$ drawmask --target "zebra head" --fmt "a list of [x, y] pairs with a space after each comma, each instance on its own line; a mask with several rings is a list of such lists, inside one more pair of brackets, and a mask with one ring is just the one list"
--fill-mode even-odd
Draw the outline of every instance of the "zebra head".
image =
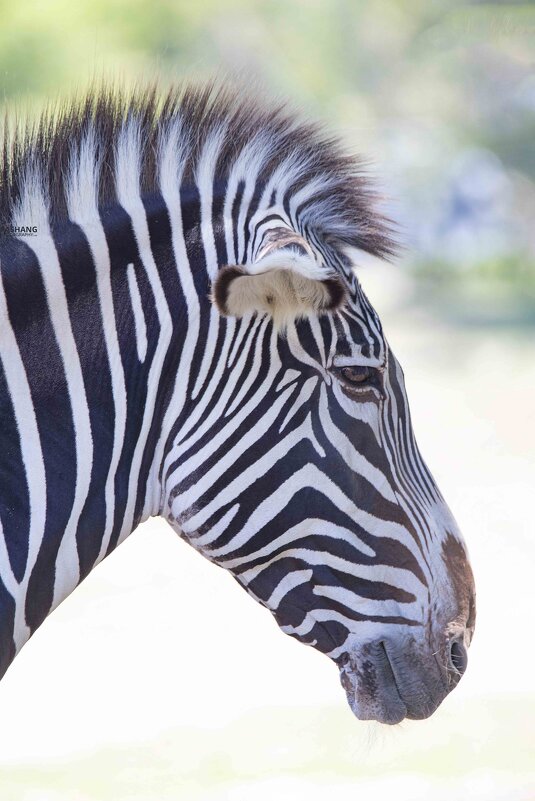
[[167, 516], [184, 537], [208, 559], [229, 570], [250, 595], [270, 610], [284, 632], [322, 651], [337, 663], [351, 709], [358, 718], [390, 723], [430, 716], [464, 672], [475, 620], [473, 578], [460, 532], [419, 452], [412, 429], [402, 370], [384, 336], [380, 320], [364, 293], [345, 250], [308, 236], [280, 209], [271, 207], [252, 217], [248, 232], [249, 246], [239, 263], [218, 266], [212, 282], [212, 326], [207, 336], [206, 351], [219, 354], [214, 371], [198, 377], [197, 393], [188, 410], [188, 431], [176, 439], [167, 476]]
[[475, 621], [473, 581], [462, 537], [415, 445], [401, 369], [384, 337], [380, 322], [358, 282], [347, 246], [382, 256], [393, 251], [388, 224], [374, 208], [373, 194], [357, 160], [348, 157], [316, 127], [238, 93], [213, 86], [172, 90], [160, 100], [152, 89], [129, 97], [104, 90], [17, 134], [0, 155], [0, 675], [44, 619], [141, 521], [160, 513], [204, 556], [228, 570], [252, 596], [271, 611], [284, 632], [325, 653], [337, 664], [354, 714], [388, 723], [430, 715], [463, 673]]

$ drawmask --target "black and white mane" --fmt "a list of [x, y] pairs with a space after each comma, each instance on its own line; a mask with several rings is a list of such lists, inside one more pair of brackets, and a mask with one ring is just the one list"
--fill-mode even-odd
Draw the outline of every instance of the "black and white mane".
[[319, 124], [302, 121], [283, 104], [275, 105], [257, 101], [242, 90], [213, 83], [199, 88], [187, 86], [170, 89], [163, 97], [156, 87], [129, 92], [107, 87], [91, 90], [84, 98], [49, 106], [36, 121], [13, 125], [5, 119], [0, 171], [0, 220], [5, 232], [30, 177], [39, 181], [48, 205], [49, 219], [53, 225], [68, 217], [65, 190], [72, 165], [79, 163], [81, 149], [86, 143], [97, 166], [99, 206], [116, 202], [116, 159], [118, 143], [127, 130], [134, 131], [140, 143], [139, 181], [142, 195], [158, 191], [158, 156], [171, 137], [177, 142], [183, 165], [183, 186], [193, 182], [202, 155], [211, 139], [219, 147], [214, 181], [223, 185], [231, 168], [238, 158], [261, 163], [259, 188], [279, 169], [287, 181], [290, 174], [292, 194], [305, 185], [315, 187], [313, 199], [307, 201], [306, 213], [302, 213], [303, 222], [325, 240], [352, 246], [379, 256], [390, 256], [394, 251], [392, 225], [377, 209], [378, 198], [361, 158], [345, 154], [339, 142], [326, 134]]

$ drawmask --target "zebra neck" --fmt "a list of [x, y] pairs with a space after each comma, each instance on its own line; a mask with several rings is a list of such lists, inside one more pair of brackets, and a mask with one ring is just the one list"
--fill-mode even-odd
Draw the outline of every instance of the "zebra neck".
[[187, 315], [171, 245], [169, 219], [156, 198], [147, 204], [146, 222], [150, 236], [150, 250], [140, 239], [137, 221], [116, 206], [103, 211], [99, 223], [63, 223], [48, 236], [6, 241], [0, 245], [0, 408], [2, 415], [0, 445], [0, 673], [4, 672], [13, 656], [61, 600], [146, 517], [159, 511], [158, 463], [166, 441], [162, 425], [186, 334]]

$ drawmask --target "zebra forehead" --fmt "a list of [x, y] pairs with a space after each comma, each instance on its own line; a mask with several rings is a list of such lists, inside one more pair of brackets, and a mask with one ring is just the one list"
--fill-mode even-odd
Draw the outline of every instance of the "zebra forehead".
[[[257, 92], [216, 82], [198, 86], [182, 85], [163, 92], [155, 86], [129, 91], [109, 85], [90, 89], [85, 97], [67, 100], [48, 107], [35, 122], [28, 120], [12, 132], [5, 122], [0, 160], [0, 222], [9, 225], [29, 192], [28, 182], [39, 176], [40, 188], [51, 223], [67, 219], [78, 188], [89, 180], [94, 187], [98, 206], [117, 201], [126, 185], [142, 194], [161, 190], [164, 181], [175, 177], [183, 185], [207, 184], [230, 185], [252, 176], [258, 186], [281, 194], [300, 215], [304, 225], [325, 241], [352, 246], [379, 256], [391, 256], [395, 250], [391, 223], [380, 213], [373, 185], [359, 157], [346, 155], [341, 145], [319, 126], [300, 119], [284, 105], [261, 100]], [[77, 216], [85, 216], [86, 210], [77, 206]]]

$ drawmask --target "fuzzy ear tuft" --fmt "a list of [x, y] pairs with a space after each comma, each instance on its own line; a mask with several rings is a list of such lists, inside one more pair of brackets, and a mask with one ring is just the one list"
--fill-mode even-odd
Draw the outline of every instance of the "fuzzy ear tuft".
[[292, 269], [271, 269], [265, 272], [250, 274], [245, 266], [228, 266], [221, 269], [213, 285], [212, 299], [221, 314], [225, 316], [241, 317], [248, 313], [254, 312], [269, 313], [279, 327], [292, 320], [312, 314], [318, 315], [338, 309], [345, 301], [346, 291], [341, 281], [336, 277], [330, 276], [322, 279], [305, 277], [302, 271], [297, 272]]

